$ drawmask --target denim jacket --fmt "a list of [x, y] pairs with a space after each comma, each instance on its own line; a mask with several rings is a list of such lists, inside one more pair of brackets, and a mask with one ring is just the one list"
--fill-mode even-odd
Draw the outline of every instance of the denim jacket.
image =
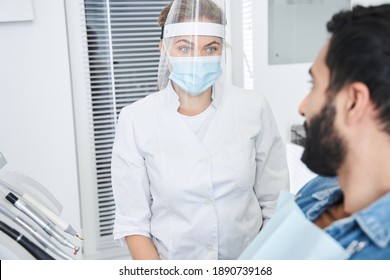
[[[390, 259], [390, 193], [387, 193], [368, 207], [348, 217], [336, 221], [324, 229], [330, 235], [352, 254], [350, 259]], [[318, 176], [310, 181], [297, 193], [296, 202], [309, 220], [314, 221], [329, 207], [334, 204], [343, 200], [343, 195], [338, 183], [337, 177], [324, 177]]]

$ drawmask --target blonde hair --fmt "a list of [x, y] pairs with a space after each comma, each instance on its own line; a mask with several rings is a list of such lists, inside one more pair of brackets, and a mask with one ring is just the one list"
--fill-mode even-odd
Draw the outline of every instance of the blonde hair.
[[[185, 21], [185, 19], [190, 19], [195, 17], [194, 11], [199, 11], [199, 18], [206, 18], [212, 22], [221, 24], [225, 25], [225, 17], [223, 12], [221, 8], [216, 5], [213, 1], [207, 0], [199, 0], [199, 5], [198, 9], [194, 9], [197, 0], [181, 0], [179, 5], [174, 5], [175, 12], [174, 10], [173, 12], [178, 15], [175, 17], [176, 23]], [[171, 0], [165, 8], [161, 12], [158, 21], [159, 26], [162, 27], [165, 25], [168, 15], [172, 8], [172, 6], [175, 0]]]

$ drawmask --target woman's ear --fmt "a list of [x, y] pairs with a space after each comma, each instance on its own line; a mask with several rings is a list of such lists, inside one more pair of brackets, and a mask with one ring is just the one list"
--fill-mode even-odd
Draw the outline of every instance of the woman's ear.
[[370, 92], [368, 88], [364, 83], [359, 82], [355, 82], [347, 86], [346, 91], [347, 96], [345, 104], [346, 121], [351, 124], [358, 122], [368, 113], [368, 109], [372, 108], [370, 98]]

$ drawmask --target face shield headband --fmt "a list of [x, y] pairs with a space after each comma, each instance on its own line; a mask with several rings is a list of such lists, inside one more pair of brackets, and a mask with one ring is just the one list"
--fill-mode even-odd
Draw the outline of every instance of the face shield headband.
[[177, 23], [165, 25], [163, 29], [162, 36], [163, 39], [168, 38], [180, 36], [212, 36], [219, 37], [223, 39], [225, 38], [225, 27], [220, 24], [208, 22], [183, 22], [181, 23]]

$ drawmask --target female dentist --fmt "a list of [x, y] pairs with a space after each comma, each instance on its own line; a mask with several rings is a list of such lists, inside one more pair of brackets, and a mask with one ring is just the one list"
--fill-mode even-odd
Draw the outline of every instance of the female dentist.
[[161, 13], [159, 22], [162, 27], [161, 54], [159, 70], [159, 92], [154, 93], [124, 108], [119, 116], [112, 157], [112, 180], [116, 209], [114, 238], [126, 242], [133, 259], [236, 259], [274, 212], [276, 201], [281, 190], [288, 190], [288, 172], [284, 147], [271, 111], [265, 99], [261, 94], [219, 83], [224, 56], [225, 17], [223, 0], [173, 0]]

